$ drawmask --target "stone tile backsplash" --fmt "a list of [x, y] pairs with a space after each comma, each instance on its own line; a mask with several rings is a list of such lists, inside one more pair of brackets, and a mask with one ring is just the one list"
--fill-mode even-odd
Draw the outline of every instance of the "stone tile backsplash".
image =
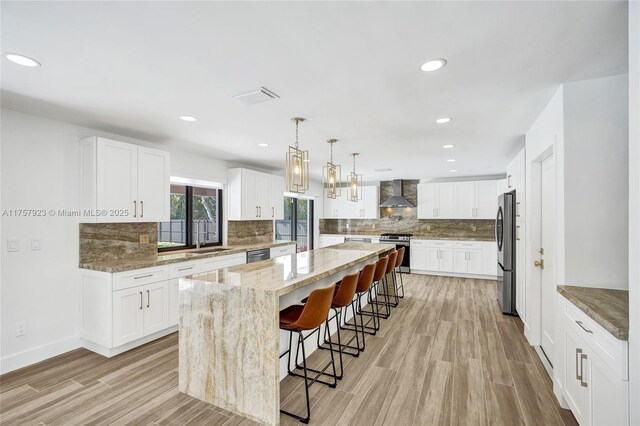
[[[100, 223], [98, 224], [80, 224], [80, 251], [79, 255], [81, 263], [95, 262], [131, 258], [137, 258], [156, 255], [158, 246], [158, 223]], [[149, 236], [149, 242], [140, 244], [140, 235], [145, 235]]]

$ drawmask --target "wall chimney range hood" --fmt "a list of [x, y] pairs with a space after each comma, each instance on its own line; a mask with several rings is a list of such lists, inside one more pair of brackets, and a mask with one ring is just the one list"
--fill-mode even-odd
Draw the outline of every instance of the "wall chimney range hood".
[[402, 194], [403, 184], [401, 179], [397, 179], [392, 181], [393, 189], [393, 195], [388, 199], [380, 204], [380, 207], [416, 207], [403, 197]]

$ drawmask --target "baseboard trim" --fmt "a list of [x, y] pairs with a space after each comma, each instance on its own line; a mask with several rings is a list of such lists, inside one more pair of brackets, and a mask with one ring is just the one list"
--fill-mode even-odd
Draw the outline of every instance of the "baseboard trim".
[[79, 336], [72, 336], [14, 354], [3, 357], [0, 361], [0, 374], [4, 374], [16, 370], [32, 365], [50, 358], [82, 347]]
[[497, 280], [497, 276], [493, 275], [468, 274], [458, 273], [452, 273], [435, 271], [431, 271], [419, 270], [411, 269], [411, 274], [429, 275], [438, 276], [450, 277], [467, 278], [479, 279], [490, 280]]
[[147, 343], [175, 332], [178, 330], [178, 325], [174, 325], [174, 326], [147, 336], [114, 348], [109, 348], [99, 344], [83, 339], [81, 339], [82, 347], [109, 358], [120, 354]]

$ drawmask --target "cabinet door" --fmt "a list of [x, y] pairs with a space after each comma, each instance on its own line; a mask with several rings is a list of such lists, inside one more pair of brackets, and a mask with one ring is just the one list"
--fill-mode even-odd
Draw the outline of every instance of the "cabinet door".
[[113, 346], [116, 347], [143, 337], [144, 333], [143, 288], [144, 287], [141, 286], [113, 292]]
[[138, 171], [137, 169], [139, 213], [138, 221], [145, 222], [160, 222], [169, 220], [170, 212], [170, 201], [169, 197], [170, 189], [170, 157], [168, 152], [161, 151], [149, 148], [139, 147], [138, 150]]
[[565, 322], [565, 329], [564, 333], [565, 343], [565, 372], [564, 383], [565, 397], [575, 417], [579, 424], [584, 425], [590, 424], [589, 419], [589, 390], [587, 382], [585, 380], [585, 363], [589, 361], [586, 346], [580, 337], [572, 331], [570, 325]]
[[418, 219], [430, 219], [436, 217], [437, 195], [437, 184], [418, 184]]
[[483, 274], [495, 276], [497, 272], [497, 246], [495, 242], [485, 242], [483, 245]]
[[483, 250], [467, 250], [467, 273], [472, 274], [476, 274], [478, 275], [483, 274], [484, 268]]
[[278, 220], [284, 220], [284, 178], [280, 176], [271, 176], [271, 214], [273, 219]]
[[455, 184], [456, 203], [455, 201], [456, 211], [456, 217], [462, 219], [471, 219], [475, 217], [475, 182], [459, 182]]
[[[96, 210], [111, 210], [128, 211], [127, 215], [99, 217], [97, 222], [130, 222], [137, 221], [140, 211], [138, 203], [137, 183], [138, 147], [127, 143], [98, 138], [97, 146], [96, 189]], [[168, 206], [168, 196], [166, 200]]]
[[[427, 247], [422, 250], [425, 250], [425, 265], [424, 269], [431, 271], [440, 271], [440, 250], [436, 248], [431, 247]], [[414, 247], [411, 247], [412, 252]], [[410, 266], [413, 268], [413, 265]]]
[[379, 192], [377, 186], [369, 186], [365, 187], [364, 195], [363, 218], [370, 219], [375, 219], [379, 217]]
[[454, 271], [454, 249], [438, 249], [440, 258], [439, 267], [438, 271], [446, 272], [450, 272]]
[[258, 207], [258, 217], [261, 219], [272, 219], [273, 215], [272, 214], [271, 177], [269, 174], [261, 173], [257, 173], [256, 182], [256, 203]]
[[366, 197], [366, 193], [363, 186], [362, 199], [356, 202], [349, 202], [348, 207], [349, 211], [348, 218], [358, 219], [363, 218], [364, 214], [364, 209]]
[[587, 385], [590, 389], [590, 415], [591, 424], [596, 425], [629, 425], [628, 388], [628, 382], [621, 380], [617, 374], [609, 369], [599, 358], [595, 357], [592, 359], [586, 359], [583, 364], [584, 368], [588, 369], [589, 373], [586, 378]]
[[453, 249], [453, 267], [452, 271], [459, 273], [468, 273], [468, 267], [467, 263], [468, 263], [467, 257], [468, 251], [465, 249]]
[[351, 202], [348, 197], [348, 191], [343, 191], [340, 197], [336, 198], [337, 210], [336, 217], [343, 219], [350, 218], [351, 210], [351, 206], [355, 202]]
[[526, 290], [525, 286], [526, 280], [526, 272], [525, 249], [525, 240], [526, 230], [524, 222], [516, 222], [516, 301], [516, 310], [524, 322], [526, 319]]
[[259, 207], [257, 201], [257, 180], [258, 172], [250, 170], [244, 169], [243, 168], [241, 178], [241, 194], [242, 216], [242, 220], [255, 220], [259, 218]]
[[410, 259], [411, 268], [417, 270], [428, 270], [427, 261], [427, 251], [425, 247], [411, 247], [410, 254], [411, 258]]
[[323, 199], [323, 208], [324, 218], [335, 218], [337, 214], [337, 203], [338, 199], [324, 198]]
[[497, 185], [496, 181], [477, 181], [475, 184], [475, 219], [495, 219], [497, 211]]
[[144, 310], [144, 335], [148, 335], [165, 329], [170, 326], [169, 313], [169, 281], [165, 281], [144, 286], [144, 299], [145, 303]]
[[455, 218], [455, 183], [438, 183], [437, 186], [437, 208], [436, 212], [438, 218], [446, 219]]
[[169, 281], [169, 326], [177, 325], [179, 322], [179, 278], [174, 278]]

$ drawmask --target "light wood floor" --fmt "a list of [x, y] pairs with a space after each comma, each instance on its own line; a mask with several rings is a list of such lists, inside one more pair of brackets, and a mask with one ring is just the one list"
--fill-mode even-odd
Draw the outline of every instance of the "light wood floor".
[[[495, 297], [495, 281], [409, 275], [405, 281], [406, 295], [377, 335], [367, 339], [365, 352], [358, 358], [347, 357], [344, 378], [335, 390], [319, 384], [311, 386], [312, 424], [368, 425], [495, 424], [505, 425], [530, 424], [559, 425], [576, 423], [570, 412], [561, 409], [552, 394], [551, 382], [536, 354], [523, 337], [519, 319], [501, 315]], [[38, 424], [74, 425], [79, 424], [235, 425], [253, 423], [180, 393], [177, 389], [177, 333], [110, 359], [80, 349], [0, 377], [0, 423], [21, 425]], [[282, 407], [301, 412], [304, 408], [304, 390], [301, 379], [288, 377], [281, 384]], [[317, 351], [310, 358], [311, 363], [319, 364], [327, 358], [327, 351]], [[301, 424], [293, 419], [282, 415], [282, 424]]]

